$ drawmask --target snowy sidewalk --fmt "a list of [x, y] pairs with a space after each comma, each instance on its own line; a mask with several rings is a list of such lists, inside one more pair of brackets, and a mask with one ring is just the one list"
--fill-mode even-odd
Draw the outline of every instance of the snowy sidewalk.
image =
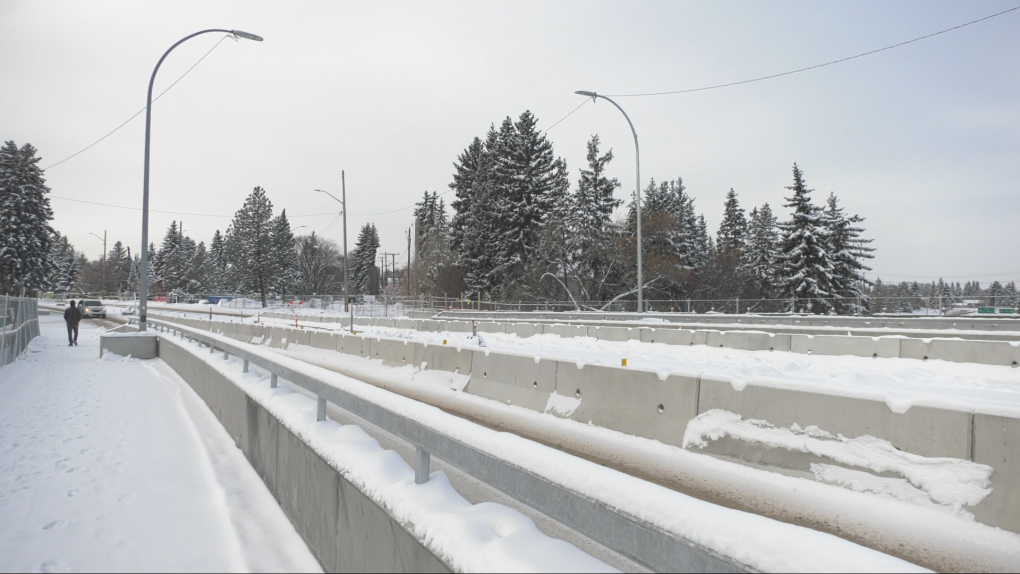
[[103, 330], [83, 321], [78, 347], [68, 347], [63, 319], [58, 315], [40, 316], [41, 334], [18, 361], [0, 370], [0, 571], [320, 571], [319, 566], [239, 449], [200, 399], [170, 368], [158, 360], [142, 361], [109, 355], [99, 360], [99, 337]]

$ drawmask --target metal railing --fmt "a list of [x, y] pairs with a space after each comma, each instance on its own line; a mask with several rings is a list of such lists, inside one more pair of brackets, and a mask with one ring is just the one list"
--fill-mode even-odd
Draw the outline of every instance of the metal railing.
[[[248, 343], [239, 343], [228, 337], [162, 320], [150, 319], [148, 324], [163, 333], [196, 341], [207, 346], [210, 354], [221, 351], [225, 361], [232, 355], [242, 360], [243, 373], [254, 365], [270, 373], [270, 385], [275, 388], [281, 378], [317, 396], [317, 420], [325, 421], [328, 402], [375, 425], [415, 446], [415, 482], [421, 484], [428, 481], [431, 456], [435, 456], [479, 480], [628, 558], [656, 571], [689, 571], [712, 572], [749, 571], [748, 567], [701, 545], [591, 497], [558, 484], [539, 474], [506, 461], [445, 434], [426, 424], [333, 386], [308, 374], [293, 369], [253, 349]], [[313, 365], [304, 365], [309, 370], [321, 370]]]
[[31, 298], [24, 298], [4, 296], [0, 295], [0, 367], [15, 361], [25, 350], [33, 338], [39, 335], [37, 299]]

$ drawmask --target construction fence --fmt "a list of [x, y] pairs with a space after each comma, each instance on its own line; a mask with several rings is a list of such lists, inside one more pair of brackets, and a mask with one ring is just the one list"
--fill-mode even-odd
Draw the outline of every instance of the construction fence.
[[36, 299], [4, 296], [0, 295], [0, 368], [16, 360], [25, 350], [32, 339], [39, 335], [38, 310]]

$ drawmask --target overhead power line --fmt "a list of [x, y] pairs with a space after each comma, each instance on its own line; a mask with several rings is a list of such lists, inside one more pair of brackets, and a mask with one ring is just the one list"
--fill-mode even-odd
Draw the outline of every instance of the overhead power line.
[[[145, 106], [122, 123], [102, 137], [75, 153], [55, 163], [43, 168], [43, 170], [48, 170], [69, 160], [93, 147], [118, 131], [146, 110]], [[159, 99], [179, 82], [200, 63], [227, 38], [232, 36], [226, 35], [179, 77], [164, 90], [152, 100], [153, 103]]]
[[611, 97], [637, 97], [670, 95], [703, 91], [735, 86], [777, 78], [841, 63], [875, 54], [924, 40], [969, 26], [1019, 10], [1020, 5], [994, 14], [929, 34], [878, 49], [831, 61], [807, 67], [770, 75], [739, 81], [702, 87], [670, 91], [646, 93], [616, 94], [606, 94]]
[[[71, 198], [58, 196], [50, 194], [49, 197], [69, 201], [119, 209], [126, 209], [139, 211], [143, 208], [138, 207], [118, 205]], [[235, 215], [211, 214], [181, 212], [150, 209], [150, 212], [178, 215], [204, 217], [231, 218]], [[328, 215], [336, 215], [340, 212], [323, 212], [325, 213], [294, 215], [289, 215], [288, 218], [318, 217]]]

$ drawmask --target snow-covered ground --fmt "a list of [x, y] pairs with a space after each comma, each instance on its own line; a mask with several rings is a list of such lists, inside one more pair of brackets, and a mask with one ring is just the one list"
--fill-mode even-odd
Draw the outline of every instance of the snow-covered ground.
[[197, 395], [161, 361], [140, 361], [109, 354], [99, 360], [99, 339], [102, 329], [87, 321], [82, 323], [78, 347], [68, 347], [63, 319], [56, 314], [40, 317], [41, 334], [18, 361], [0, 370], [0, 571], [321, 571], [318, 564], [237, 446]]

